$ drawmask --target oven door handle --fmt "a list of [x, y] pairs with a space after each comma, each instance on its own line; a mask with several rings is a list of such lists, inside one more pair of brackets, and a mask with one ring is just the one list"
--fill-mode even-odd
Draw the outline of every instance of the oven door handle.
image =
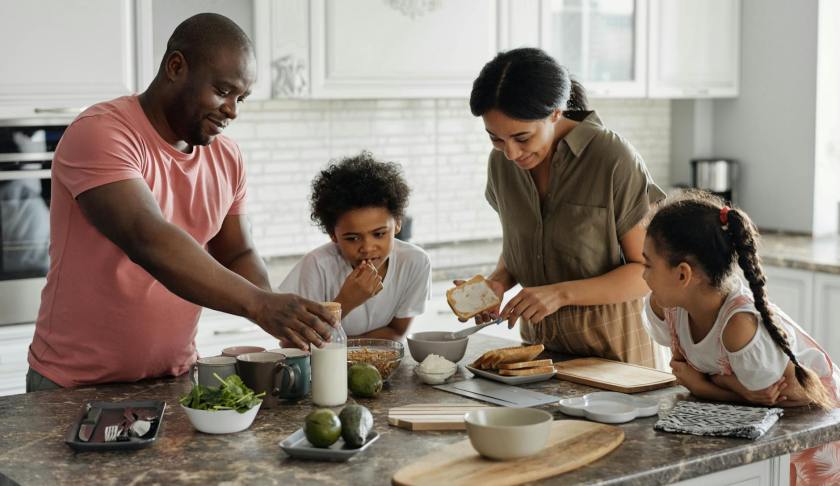
[[8, 171], [0, 171], [0, 181], [19, 180], [35, 178], [36, 179], [51, 179], [51, 171], [48, 169], [43, 169], [41, 170], [30, 170]]

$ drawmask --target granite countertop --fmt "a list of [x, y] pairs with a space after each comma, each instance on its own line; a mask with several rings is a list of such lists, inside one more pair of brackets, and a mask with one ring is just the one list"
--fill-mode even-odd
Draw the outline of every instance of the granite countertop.
[[764, 264], [833, 274], [840, 274], [840, 235], [830, 235], [818, 237], [772, 233], [762, 235], [760, 246], [760, 252]]
[[[422, 385], [412, 373], [415, 364], [408, 355], [379, 398], [358, 401], [372, 410], [381, 438], [367, 450], [346, 464], [292, 460], [280, 450], [278, 443], [297, 429], [313, 406], [309, 400], [260, 411], [253, 425], [247, 431], [226, 435], [205, 435], [194, 430], [176, 400], [190, 386], [185, 377], [128, 384], [107, 385], [0, 397], [0, 484], [44, 484], [82, 481], [109, 484], [150, 483], [317, 484], [388, 484], [392, 475], [403, 466], [443, 446], [466, 438], [466, 432], [412, 432], [387, 425], [387, 409], [412, 403], [472, 403], [476, 402]], [[766, 435], [758, 440], [694, 436], [653, 431], [655, 416], [621, 425], [627, 437], [622, 445], [604, 458], [581, 468], [546, 480], [543, 484], [606, 484], [639, 485], [662, 484], [706, 474], [840, 439], [840, 409], [828, 414], [791, 408]], [[168, 405], [158, 442], [149, 448], [130, 452], [74, 452], [63, 443], [63, 437], [85, 402], [93, 400], [119, 401], [130, 399], [163, 399]], [[525, 387], [567, 398], [595, 391], [589, 387], [553, 379]], [[488, 349], [508, 345], [512, 342], [482, 335], [472, 336], [465, 359], [473, 359]], [[668, 408], [687, 391], [680, 386], [641, 394], [660, 399], [660, 409]]]

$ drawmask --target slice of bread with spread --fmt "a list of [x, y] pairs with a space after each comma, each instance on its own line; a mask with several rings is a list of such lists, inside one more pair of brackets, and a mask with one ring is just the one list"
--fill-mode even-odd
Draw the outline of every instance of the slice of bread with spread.
[[501, 300], [494, 290], [489, 286], [485, 278], [480, 275], [476, 276], [451, 289], [447, 290], [446, 294], [447, 302], [457, 316], [462, 320], [467, 320], [482, 312], [492, 310], [500, 304]]

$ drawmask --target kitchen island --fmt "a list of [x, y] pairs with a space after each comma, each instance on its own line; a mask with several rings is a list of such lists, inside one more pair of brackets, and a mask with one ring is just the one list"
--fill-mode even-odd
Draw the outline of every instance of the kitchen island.
[[[34, 393], [0, 397], [0, 484], [32, 485], [77, 483], [116, 484], [354, 484], [363, 485], [388, 484], [395, 471], [446, 445], [466, 439], [466, 432], [412, 432], [386, 425], [388, 408], [415, 403], [477, 403], [424, 385], [412, 374], [415, 363], [408, 355], [378, 399], [357, 400], [372, 411], [380, 439], [348, 463], [313, 462], [287, 458], [277, 444], [300, 427], [313, 406], [309, 399], [268, 410], [261, 410], [249, 430], [229, 435], [207, 435], [195, 431], [176, 400], [191, 387], [186, 377]], [[655, 416], [621, 425], [626, 437], [623, 444], [602, 459], [574, 471], [545, 480], [539, 484], [608, 484], [637, 485], [666, 484], [766, 460], [840, 438], [840, 409], [827, 414], [805, 409], [789, 409], [777, 424], [759, 440], [682, 435], [654, 431]], [[168, 404], [158, 441], [152, 447], [136, 451], [75, 453], [64, 444], [64, 436], [85, 402], [95, 400], [116, 401], [160, 398]], [[554, 379], [524, 387], [565, 398], [598, 390], [585, 386]], [[509, 341], [477, 334], [472, 337], [463, 364], [492, 348], [510, 345]], [[641, 394], [660, 399], [660, 410], [670, 408], [676, 400], [688, 395], [683, 387], [673, 387]], [[558, 412], [557, 419], [567, 418]]]

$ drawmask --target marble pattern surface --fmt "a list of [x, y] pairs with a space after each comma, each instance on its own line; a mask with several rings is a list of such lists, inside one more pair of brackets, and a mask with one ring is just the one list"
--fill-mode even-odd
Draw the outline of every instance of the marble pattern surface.
[[[399, 468], [443, 446], [466, 438], [466, 432], [412, 432], [386, 425], [388, 408], [415, 403], [475, 403], [467, 399], [423, 385], [412, 372], [416, 364], [408, 355], [379, 398], [357, 400], [372, 411], [381, 438], [365, 452], [346, 463], [315, 462], [289, 459], [277, 444], [300, 427], [313, 406], [308, 399], [261, 412], [247, 431], [228, 435], [208, 435], [194, 431], [176, 399], [190, 388], [185, 377], [136, 383], [108, 385], [0, 397], [0, 484], [32, 485], [79, 482], [102, 484], [335, 484], [388, 485], [391, 477]], [[702, 475], [840, 439], [840, 409], [828, 414], [804, 409], [789, 409], [775, 427], [757, 441], [729, 438], [692, 436], [653, 431], [655, 416], [621, 425], [626, 435], [625, 442], [612, 453], [585, 467], [548, 479], [540, 484], [606, 484], [639, 485], [662, 484]], [[117, 400], [162, 399], [168, 403], [158, 442], [150, 448], [129, 452], [74, 452], [63, 443], [63, 437], [85, 402], [93, 400]], [[554, 379], [524, 387], [565, 398], [592, 392], [596, 389]], [[508, 341], [476, 334], [471, 339], [463, 365], [489, 349], [512, 344]], [[684, 387], [674, 387], [641, 394], [660, 400], [660, 410], [671, 408], [675, 400], [688, 396]], [[557, 419], [568, 418], [556, 411]], [[469, 374], [461, 367], [461, 377]]]
[[762, 236], [760, 244], [760, 252], [764, 264], [833, 274], [840, 274], [840, 236], [834, 235], [815, 237], [796, 235], [776, 234], [770, 233]]

